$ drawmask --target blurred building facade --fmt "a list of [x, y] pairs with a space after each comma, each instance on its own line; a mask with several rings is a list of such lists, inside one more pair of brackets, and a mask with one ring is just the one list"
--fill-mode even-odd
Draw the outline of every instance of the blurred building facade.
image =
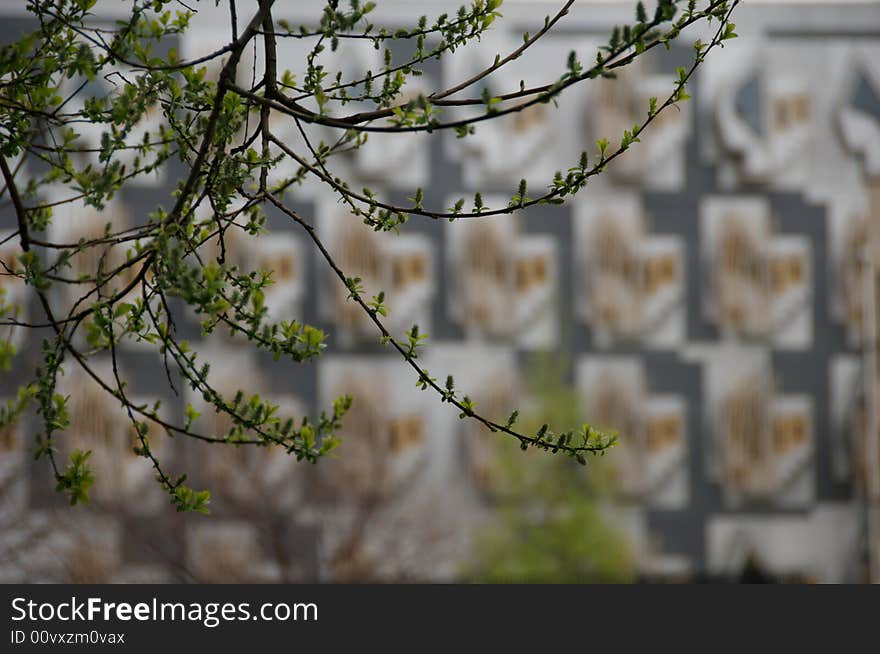
[[[353, 220], [332, 195], [309, 185], [292, 198], [348, 274], [360, 276], [368, 294], [385, 290], [395, 334], [416, 323], [432, 337], [423, 361], [437, 378], [452, 373], [481, 409], [503, 419], [524, 399], [524, 361], [530, 352], [561, 349], [571, 355], [571, 380], [583, 398], [584, 420], [621, 431], [621, 445], [610, 454], [617, 500], [611, 512], [632, 540], [642, 575], [651, 579], [734, 578], [753, 562], [777, 578], [831, 582], [880, 580], [880, 10], [872, 3], [791, 5], [784, 3], [747, 3], [736, 20], [740, 37], [712, 54], [693, 82], [690, 102], [665, 112], [636, 146], [569, 204], [484, 221], [436, 222], [412, 217], [399, 236], [374, 233]], [[74, 399], [72, 424], [60, 447], [94, 449], [97, 482], [89, 511], [58, 509], [46, 471], [29, 466], [29, 425], [0, 432], [0, 580], [257, 581], [456, 579], [472, 533], [492, 509], [486, 498], [496, 437], [458, 420], [454, 411], [418, 389], [409, 370], [377, 342], [376, 332], [294, 225], [271, 213], [268, 235], [225, 244], [242, 269], [274, 269], [276, 283], [265, 299], [274, 317], [299, 316], [331, 333], [331, 348], [321, 361], [291, 370], [220, 334], [202, 345], [218, 387], [265, 393], [295, 416], [318, 411], [343, 392], [359, 397], [346, 423], [339, 459], [311, 467], [268, 452], [223, 451], [152, 436], [158, 452], [215, 493], [211, 518], [172, 515], [145, 462], [130, 454], [125, 417], [72, 371], [63, 381]], [[668, 53], [651, 55], [615, 80], [573, 90], [559, 103], [479, 127], [473, 136], [372, 137], [365, 148], [333, 164], [341, 174], [404, 204], [415, 186], [425, 186], [425, 206], [446, 207], [481, 190], [487, 205], [505, 204], [522, 176], [537, 190], [602, 137], [613, 139], [643, 115], [652, 96], [664, 97], [691, 50], [686, 40]], [[498, 76], [493, 92], [551, 80], [574, 48], [588, 61], [612, 24], [631, 20], [630, 2], [581, 2], [564, 29], [538, 43], [531, 54]], [[516, 46], [553, 5], [527, 0], [505, 3], [505, 20], [478, 46], [427, 66], [419, 84], [428, 90], [464, 77]], [[121, 357], [135, 393], [148, 399], [159, 395], [174, 418], [201, 398], [170, 395], [158, 356], [130, 345]], [[114, 214], [131, 220], [152, 210], [180, 171], [172, 167], [165, 176], [126, 189], [115, 199]], [[222, 46], [225, 32], [207, 13], [180, 45], [181, 57], [195, 57]], [[52, 224], [65, 242], [102, 229], [106, 217], [72, 206]], [[353, 41], [327, 59], [350, 74], [378, 66], [378, 52]], [[401, 20], [438, 8], [387, 0], [380, 9]], [[302, 44], [282, 40], [278, 60], [301, 61]], [[27, 357], [39, 351], [35, 335], [19, 333]], [[4, 29], [16, 32], [26, 21], [13, 16]], [[0, 255], [11, 263], [16, 248], [7, 243]], [[13, 380], [6, 379], [0, 394], [14, 393]], [[23, 289], [4, 280], [12, 297]], [[193, 315], [184, 328], [199, 334]], [[3, 226], [15, 224], [5, 208]]]

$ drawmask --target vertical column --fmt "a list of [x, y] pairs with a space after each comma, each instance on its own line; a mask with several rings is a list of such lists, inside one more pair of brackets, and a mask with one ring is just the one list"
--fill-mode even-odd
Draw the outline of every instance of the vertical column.
[[866, 394], [868, 398], [866, 458], [867, 485], [866, 494], [868, 516], [868, 537], [870, 582], [880, 584], [880, 352], [877, 347], [880, 340], [880, 178], [874, 178], [869, 183], [870, 200], [868, 246], [865, 253], [866, 258], [865, 311], [867, 323], [865, 346]]

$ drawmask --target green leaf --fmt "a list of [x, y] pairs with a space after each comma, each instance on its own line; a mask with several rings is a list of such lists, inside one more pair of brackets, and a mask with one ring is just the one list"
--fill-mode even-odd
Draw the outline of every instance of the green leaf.
[[723, 35], [721, 38], [722, 41], [735, 38], [739, 35], [735, 33], [735, 29], [736, 25], [733, 23], [728, 23], [725, 27]]

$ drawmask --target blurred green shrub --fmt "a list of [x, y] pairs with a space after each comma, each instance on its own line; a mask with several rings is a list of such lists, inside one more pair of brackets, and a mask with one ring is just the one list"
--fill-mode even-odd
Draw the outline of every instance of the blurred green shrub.
[[[594, 459], [586, 469], [565, 457], [521, 452], [516, 443], [502, 442], [499, 446], [492, 477], [491, 501], [494, 505], [495, 518], [477, 534], [473, 559], [463, 574], [470, 581], [489, 583], [626, 583], [635, 579], [635, 561], [625, 536], [607, 520], [603, 510], [608, 501], [608, 460], [615, 456], [612, 448], [605, 460]], [[528, 365], [529, 405], [521, 420], [534, 430], [544, 423], [551, 422], [567, 429], [578, 427], [583, 418], [578, 391], [565, 381], [570, 359], [563, 354], [545, 354], [534, 355]]]

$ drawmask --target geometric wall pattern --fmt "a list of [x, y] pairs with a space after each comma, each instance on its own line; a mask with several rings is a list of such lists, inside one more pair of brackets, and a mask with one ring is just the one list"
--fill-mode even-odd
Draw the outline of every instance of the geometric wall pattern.
[[[866, 561], [880, 557], [876, 518], [867, 510], [870, 485], [879, 473], [876, 362], [867, 355], [876, 339], [880, 229], [880, 12], [871, 5], [838, 10], [833, 24], [820, 21], [826, 8], [741, 8], [737, 39], [710, 56], [689, 87], [693, 100], [663, 114], [636, 146], [566, 206], [532, 208], [514, 217], [453, 224], [412, 218], [397, 237], [360, 228], [333, 196], [307, 186], [295, 200], [347, 274], [362, 277], [367, 292], [387, 291], [390, 328], [399, 333], [416, 321], [432, 337], [424, 361], [435, 376], [453, 374], [482, 408], [506, 416], [523, 390], [523, 364], [530, 351], [563, 350], [572, 360], [570, 380], [584, 399], [585, 419], [619, 429], [623, 444], [613, 451], [616, 517], [632, 537], [644, 575], [674, 579], [738, 573], [750, 555], [778, 575], [826, 581], [864, 580]], [[251, 580], [296, 580], [357, 575], [356, 562], [333, 558], [354, 540], [358, 520], [379, 518], [390, 536], [371, 536], [399, 568], [373, 572], [393, 578], [453, 579], [470, 531], [488, 510], [482, 493], [492, 441], [415, 386], [411, 373], [377, 341], [375, 331], [293, 224], [270, 213], [270, 234], [256, 242], [226, 243], [241, 266], [272, 268], [278, 281], [265, 301], [274, 315], [301, 317], [331, 333], [329, 352], [317, 363], [287, 368], [220, 334], [201, 344], [219, 388], [245, 386], [272, 396], [294, 415], [314, 411], [344, 391], [371, 400], [352, 407], [339, 460], [308, 467], [261, 451], [222, 451], [154, 438], [218, 495], [208, 520], [172, 517], [150, 471], [121, 438], [126, 419], [73, 371], [63, 381], [74, 393], [73, 424], [61, 446], [95, 449], [95, 510], [66, 517], [89, 528], [50, 528], [57, 503], [43, 470], [26, 466], [30, 430], [0, 432], [1, 520], [16, 524], [2, 539], [34, 543], [32, 573], [0, 560], [0, 578], [231, 579], [245, 567]], [[620, 134], [671, 82], [689, 47], [651, 56], [617, 80], [566, 94], [558, 109], [543, 104], [510, 120], [492, 122], [462, 143], [446, 137], [376, 137], [354, 156], [333, 164], [348, 178], [370, 184], [389, 200], [404, 201], [414, 186], [425, 186], [424, 206], [445, 207], [477, 190], [503, 201], [524, 175], [535, 189], [601, 136]], [[599, 45], [605, 26], [629, 16], [629, 9], [603, 5], [592, 25], [581, 10], [569, 28], [542, 40], [500, 86], [544, 81], [571, 49], [587, 52]], [[466, 75], [517, 43], [541, 2], [513, 4], [481, 47], [429, 65], [419, 83], [426, 88]], [[157, 356], [130, 347], [121, 358], [136, 393], [150, 398], [161, 392], [170, 413], [200, 398], [170, 395]], [[122, 219], [154, 209], [179, 171], [121, 193], [112, 209]], [[55, 223], [66, 240], [102, 226], [107, 217], [75, 209]], [[206, 28], [188, 35], [181, 56], [211, 51], [223, 36]], [[372, 51], [354, 45], [336, 53], [346, 64], [368, 66]], [[132, 495], [146, 498], [137, 516], [115, 508]], [[35, 354], [39, 339], [21, 333], [26, 350]], [[231, 473], [245, 466], [250, 484]], [[13, 390], [10, 380], [2, 381], [0, 396]], [[4, 207], [0, 227], [13, 225]]]

